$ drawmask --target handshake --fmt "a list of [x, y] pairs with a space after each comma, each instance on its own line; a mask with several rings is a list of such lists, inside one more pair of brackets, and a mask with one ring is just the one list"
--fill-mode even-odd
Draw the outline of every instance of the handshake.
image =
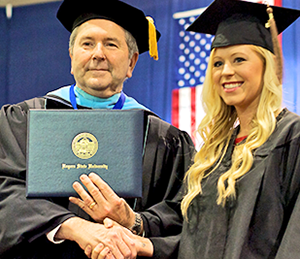
[[[98, 175], [92, 173], [88, 176], [83, 174], [80, 178], [82, 184], [78, 182], [73, 183], [73, 187], [81, 198], [70, 197], [69, 200], [73, 203], [78, 206], [93, 218], [95, 222], [91, 222], [87, 220], [77, 217], [70, 218], [63, 222], [54, 237], [56, 241], [63, 240], [68, 240], [75, 241], [84, 251], [89, 258], [98, 259], [106, 258], [110, 259], [114, 258], [119, 259], [127, 258], [129, 259], [136, 258], [137, 255], [151, 257], [153, 253], [153, 246], [150, 240], [140, 236], [143, 232], [143, 222], [141, 216], [133, 211], [124, 199], [117, 196], [114, 192]], [[88, 192], [84, 189], [83, 184], [87, 188]]]

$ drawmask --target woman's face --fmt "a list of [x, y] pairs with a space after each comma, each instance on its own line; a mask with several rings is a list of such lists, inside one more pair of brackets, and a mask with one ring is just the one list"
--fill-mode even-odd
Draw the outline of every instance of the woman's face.
[[256, 110], [258, 105], [263, 83], [264, 65], [262, 58], [251, 47], [251, 45], [232, 45], [234, 46], [216, 48], [213, 58], [212, 80], [217, 91], [220, 96], [226, 104], [234, 106], [238, 112], [251, 109]]

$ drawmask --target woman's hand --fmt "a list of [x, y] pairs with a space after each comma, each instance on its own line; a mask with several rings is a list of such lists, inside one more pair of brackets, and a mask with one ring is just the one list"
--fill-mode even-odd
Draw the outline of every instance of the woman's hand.
[[108, 247], [106, 247], [101, 243], [99, 243], [94, 249], [89, 245], [87, 246], [85, 250], [85, 254], [86, 254], [88, 258], [97, 259], [115, 259], [115, 258]]
[[[124, 228], [123, 229], [125, 234], [134, 242], [136, 251], [138, 256], [151, 257], [153, 256], [153, 250], [154, 250], [152, 242], [149, 239], [145, 238], [135, 235], [128, 230]], [[85, 253], [89, 258], [96, 259], [112, 259], [114, 258], [112, 254], [110, 252], [109, 248], [105, 247], [104, 246], [104, 245], [100, 243], [100, 244], [93, 249], [90, 246], [85, 249]], [[103, 221], [104, 227], [108, 229], [112, 229], [115, 227], [120, 227], [120, 225], [112, 220], [108, 218], [107, 218]]]
[[79, 182], [74, 182], [73, 187], [79, 195], [81, 199], [73, 197], [70, 197], [69, 200], [81, 208], [94, 219], [97, 223], [102, 223], [105, 218], [109, 218], [117, 222], [121, 225], [125, 227], [130, 228], [134, 224], [135, 220], [135, 213], [126, 202], [125, 200], [116, 195], [114, 191], [110, 188], [108, 184], [103, 181], [97, 174], [93, 173], [88, 175], [81, 175], [80, 179], [83, 185], [87, 188], [88, 193]]

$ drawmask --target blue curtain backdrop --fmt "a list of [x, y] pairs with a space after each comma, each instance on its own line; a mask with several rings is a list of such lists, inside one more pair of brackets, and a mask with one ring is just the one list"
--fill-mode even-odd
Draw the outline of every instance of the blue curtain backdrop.
[[5, 14], [3, 10], [1, 10], [0, 13], [0, 83], [0, 104], [7, 102], [7, 72], [8, 52], [9, 52], [8, 47], [8, 39], [9, 39], [8, 35], [8, 31]]
[[[283, 86], [284, 96], [284, 101], [287, 107], [292, 111], [300, 115], [300, 33], [300, 18], [291, 26], [283, 33], [282, 40], [283, 51], [284, 61], [284, 82]], [[300, 10], [300, 0], [282, 0], [282, 6], [289, 8], [294, 8]]]
[[[10, 20], [6, 18], [5, 9], [0, 7], [0, 104], [15, 103], [30, 98], [43, 95], [48, 92], [61, 86], [73, 83], [73, 78], [70, 73], [70, 62], [68, 52], [68, 42], [69, 34], [56, 19], [56, 12], [61, 2], [54, 2], [44, 4], [24, 6], [13, 8], [13, 15]], [[127, 94], [134, 97], [151, 109], [168, 122], [171, 122], [171, 90], [176, 87], [176, 71], [175, 67], [177, 60], [174, 41], [175, 34], [174, 30], [176, 22], [173, 18], [173, 13], [204, 7], [210, 4], [211, 0], [127, 0], [126, 2], [142, 9], [148, 14], [155, 18], [156, 24], [162, 35], [159, 45], [159, 51], [160, 57], [159, 61], [152, 60], [147, 53], [141, 55], [139, 61], [132, 78], [125, 83], [124, 90]], [[300, 91], [298, 87], [300, 83], [300, 34], [296, 33], [300, 31], [300, 19], [283, 34], [283, 52], [285, 60], [284, 95], [285, 104], [290, 110], [300, 114]], [[296, 0], [283, 0], [281, 4], [285, 7], [300, 9], [300, 2]]]

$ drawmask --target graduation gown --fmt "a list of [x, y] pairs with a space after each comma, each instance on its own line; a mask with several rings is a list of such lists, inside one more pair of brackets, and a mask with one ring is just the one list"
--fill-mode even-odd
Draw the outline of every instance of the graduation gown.
[[300, 117], [284, 109], [277, 118], [277, 124], [275, 130], [266, 142], [254, 152], [253, 168], [236, 182], [236, 199], [229, 199], [224, 207], [216, 204], [217, 194], [217, 181], [220, 175], [231, 167], [231, 158], [234, 147], [234, 142], [237, 132], [233, 135], [225, 155], [217, 169], [202, 182], [203, 194], [196, 197], [188, 209], [189, 222], [184, 220], [179, 244], [179, 237], [173, 243], [174, 247], [167, 247], [159, 236], [174, 235], [180, 231], [179, 227], [181, 218], [180, 211], [176, 202], [165, 202], [155, 206], [143, 214], [145, 220], [147, 235], [156, 237], [151, 238], [154, 245], [155, 258], [171, 258], [190, 259], [194, 258], [209, 259], [264, 259], [268, 258], [285, 259], [294, 259], [300, 257], [300, 198], [299, 194], [300, 186]]
[[[67, 198], [39, 199], [26, 199], [25, 194], [26, 166], [27, 113], [29, 109], [72, 109], [71, 103], [56, 97], [46, 97], [36, 98], [14, 105], [7, 105], [2, 107], [0, 114], [0, 258], [73, 258], [86, 258], [83, 252], [75, 242], [66, 241], [61, 244], [54, 244], [48, 241], [45, 234], [67, 219], [76, 215], [88, 219], [88, 215], [75, 205], [69, 203]], [[177, 193], [181, 185], [184, 174], [192, 162], [194, 151], [193, 143], [187, 133], [181, 131], [160, 119], [151, 112], [145, 112], [145, 147], [143, 161], [143, 198], [134, 201], [128, 200], [129, 204], [134, 202], [136, 211], [143, 210], [165, 199], [172, 199]]]

